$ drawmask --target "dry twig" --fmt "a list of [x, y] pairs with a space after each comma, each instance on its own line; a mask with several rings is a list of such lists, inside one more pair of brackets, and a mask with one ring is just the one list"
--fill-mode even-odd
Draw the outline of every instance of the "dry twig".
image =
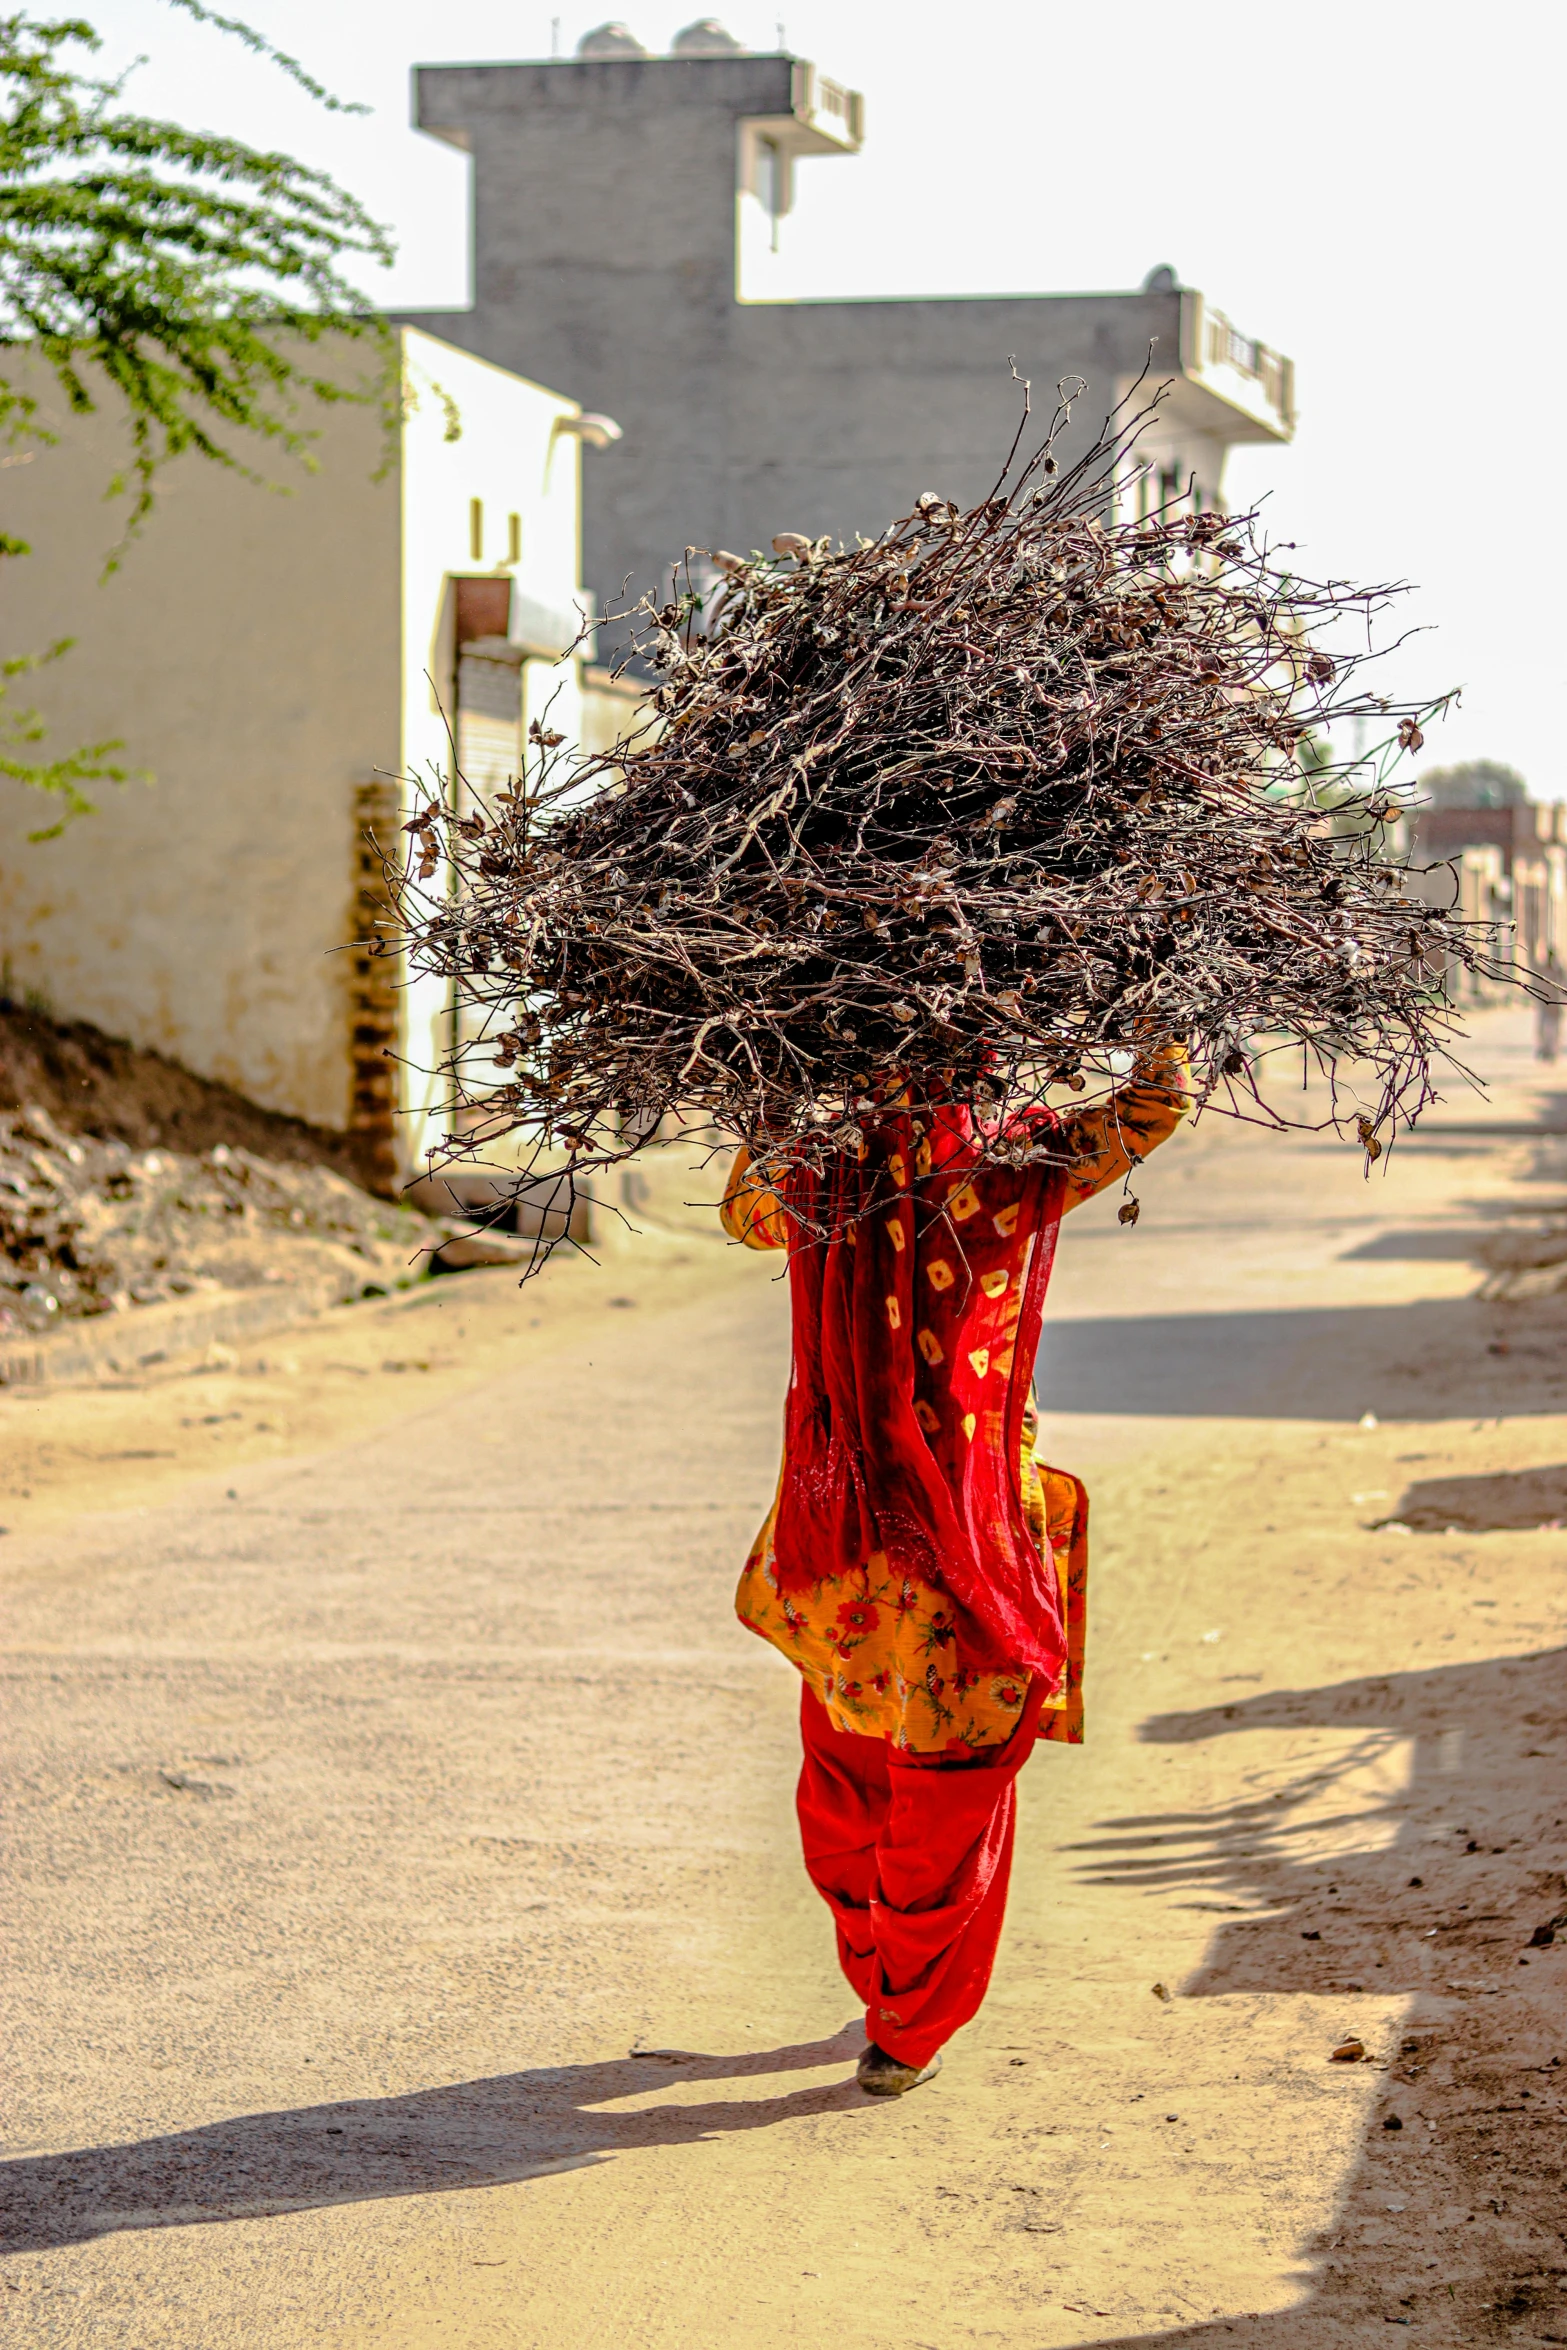
[[[1400, 591], [1304, 581], [1249, 517], [1166, 509], [1141, 524], [1109, 519], [1157, 397], [1137, 415], [1118, 411], [1082, 460], [1060, 472], [1054, 452], [1070, 409], [1063, 398], [1043, 445], [966, 514], [932, 492], [878, 539], [846, 550], [786, 532], [770, 557], [716, 555], [722, 588], [642, 611], [641, 653], [659, 677], [649, 722], [611, 754], [583, 761], [535, 725], [527, 774], [487, 805], [432, 799], [410, 824], [410, 855], [388, 871], [399, 922], [382, 944], [455, 981], [463, 1011], [452, 1076], [455, 1156], [518, 1133], [580, 1177], [630, 1156], [670, 1112], [702, 1114], [777, 1170], [845, 1145], [891, 1083], [909, 1086], [917, 1118], [940, 1099], [970, 1108], [985, 1155], [1014, 1160], [1042, 1147], [1019, 1112], [1115, 1051], [1171, 1037], [1187, 1043], [1199, 1101], [1269, 1119], [1254, 1080], [1255, 1055], [1280, 1042], [1303, 1048], [1327, 1074], [1355, 1063], [1355, 1102], [1330, 1111], [1371, 1154], [1432, 1097], [1431, 1059], [1454, 1028], [1441, 980], [1457, 966], [1500, 976], [1492, 936], [1428, 901], [1387, 850], [1400, 799], [1389, 775], [1439, 704], [1397, 705], [1367, 687], [1373, 627]], [[1321, 763], [1332, 728], [1357, 719], [1384, 739], [1359, 761], [1358, 794], [1328, 813], [1346, 771]]]

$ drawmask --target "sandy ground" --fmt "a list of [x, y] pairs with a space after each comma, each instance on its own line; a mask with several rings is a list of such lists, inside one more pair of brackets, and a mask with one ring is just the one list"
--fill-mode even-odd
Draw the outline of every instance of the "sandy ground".
[[[1531, 1931], [1567, 1911], [1567, 1535], [1537, 1521], [1567, 1515], [1567, 1300], [1481, 1305], [1474, 1251], [1484, 1235], [1567, 1196], [1567, 1086], [1529, 1064], [1521, 1022], [1489, 1014], [1479, 1037], [1491, 1100], [1454, 1099], [1369, 1185], [1344, 1146], [1201, 1127], [1149, 1164], [1135, 1232], [1100, 1202], [1066, 1227], [1043, 1359], [1046, 1453], [1086, 1474], [1095, 1500], [1089, 1745], [1031, 1763], [1009, 1924], [991, 2000], [929, 2089], [885, 2105], [853, 2088], [851, 2007], [793, 1843], [794, 1677], [730, 1618], [732, 1580], [774, 1477], [787, 1315], [767, 1261], [667, 1236], [529, 1286], [489, 1273], [364, 1307], [193, 1377], [0, 1402], [9, 1871], [0, 2323], [18, 2343], [150, 2350], [562, 2350], [1206, 2344], [1261, 2350], [1385, 2341], [1389, 2322], [1439, 2344], [1567, 2341], [1567, 1936], [1531, 1947]], [[1350, 2033], [1369, 2061], [1329, 2062]]]

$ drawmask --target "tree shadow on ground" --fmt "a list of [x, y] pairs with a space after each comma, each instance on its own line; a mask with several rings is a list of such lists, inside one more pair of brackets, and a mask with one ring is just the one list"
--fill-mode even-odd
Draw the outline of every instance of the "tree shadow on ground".
[[[1368, 2340], [1385, 2323], [1418, 2329], [1425, 2343], [1567, 2342], [1567, 1875], [1567, 1649], [1268, 1694], [1150, 1719], [1144, 1740], [1182, 1745], [1268, 1732], [1339, 1731], [1308, 1766], [1261, 1749], [1244, 1798], [1219, 1808], [1110, 1820], [1076, 1849], [1084, 1873], [1102, 1884], [1189, 1891], [1197, 1908], [1232, 1911], [1183, 1995], [1332, 1993], [1335, 2029], [1354, 2030], [1356, 1993], [1407, 1995], [1413, 2010], [1384, 2047], [1371, 2023], [1363, 2028], [1370, 2061], [1387, 2066], [1366, 2142], [1331, 2225], [1306, 2251], [1314, 2272], [1306, 2300], [1291, 2310], [1122, 2337], [1102, 2350], [1220, 2343], [1293, 2350]], [[1382, 1793], [1365, 1799], [1367, 1768], [1383, 1756], [1412, 1766], [1385, 1774]], [[1326, 1829], [1333, 1857], [1318, 1858]]]
[[[1403, 1995], [1410, 2018], [1386, 2043], [1362, 2026], [1372, 2060], [1387, 2059], [1365, 2143], [1331, 2224], [1303, 2250], [1311, 2279], [1293, 2309], [1096, 2338], [1101, 2350], [1334, 2350], [1409, 2324], [1426, 2344], [1567, 2343], [1567, 2207], [1562, 2166], [1567, 2133], [1567, 1843], [1567, 1649], [1547, 1653], [1256, 1695], [1150, 1719], [1141, 1736], [1161, 1744], [1268, 1738], [1238, 1775], [1246, 1792], [1226, 1805], [1108, 1819], [1073, 1849], [1085, 1876], [1129, 1891], [1156, 1890], [1217, 1914], [1213, 1947], [1181, 1996], [1331, 1994], [1333, 2028], [1353, 2028], [1357, 1993]], [[544, 2068], [396, 2096], [253, 2114], [140, 2142], [19, 2158], [0, 2168], [0, 2250], [44, 2250], [120, 2231], [196, 2224], [523, 2181], [650, 2145], [683, 2145], [821, 2112], [876, 2117], [849, 2075], [859, 2036], [854, 2026], [828, 2040], [728, 2056], [668, 2051], [588, 2065]], [[841, 2065], [843, 2078], [779, 2095], [700, 2097], [613, 2112], [628, 2098]], [[1308, 1758], [1280, 1751], [1278, 1733], [1339, 1732]], [[1396, 1752], [1411, 1763], [1366, 1797], [1367, 1766]], [[1333, 1860], [1314, 1857], [1331, 1827]], [[1563, 1918], [1550, 1945], [1531, 1940]]]
[[[0, 2254], [50, 2249], [124, 2230], [219, 2222], [350, 2203], [498, 2185], [598, 2163], [628, 2149], [686, 2144], [827, 2111], [873, 2114], [850, 2069], [864, 2042], [858, 2021], [828, 2040], [723, 2057], [663, 2049], [608, 2062], [546, 2068], [385, 2097], [246, 2115], [144, 2141], [24, 2157], [0, 2165]], [[614, 2102], [686, 2084], [736, 2080], [841, 2065], [841, 2081], [765, 2097], [715, 2099], [604, 2112]]]
[[1470, 1262], [1480, 1266], [1484, 1260], [1484, 1251], [1493, 1234], [1489, 1226], [1469, 1226], [1433, 1225], [1391, 1230], [1377, 1234], [1340, 1254], [1340, 1262], [1377, 1261], [1404, 1262]]
[[[1558, 1348], [1545, 1366], [1534, 1351], [1511, 1351], [1518, 1308], [1465, 1297], [1384, 1305], [1047, 1320], [1039, 1358], [1038, 1391], [1042, 1415], [1088, 1414], [1295, 1419], [1351, 1424], [1370, 1408], [1384, 1421], [1468, 1417], [1527, 1417], [1567, 1409], [1567, 1349]], [[1531, 1301], [1529, 1331], [1544, 1343], [1567, 1333], [1567, 1298]]]
[[1387, 1522], [1405, 1525], [1414, 1531], [1444, 1533], [1559, 1528], [1567, 1517], [1567, 1464], [1557, 1463], [1513, 1471], [1411, 1481]]

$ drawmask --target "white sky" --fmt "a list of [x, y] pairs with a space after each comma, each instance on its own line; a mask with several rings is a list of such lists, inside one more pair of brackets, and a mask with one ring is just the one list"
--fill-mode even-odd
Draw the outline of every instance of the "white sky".
[[[762, 8], [732, 0], [721, 19], [751, 47], [777, 47], [780, 4], [787, 45], [867, 97], [864, 154], [801, 165], [796, 208], [784, 225], [783, 289], [808, 295], [1129, 289], [1165, 260], [1243, 328], [1295, 358], [1301, 422], [1294, 447], [1238, 450], [1226, 483], [1232, 504], [1270, 493], [1270, 531], [1299, 540], [1303, 570], [1419, 583], [1409, 616], [1431, 631], [1396, 673], [1402, 691], [1463, 685], [1463, 705], [1428, 745], [1427, 760], [1491, 755], [1521, 767], [1539, 797], [1567, 796], [1555, 722], [1559, 562], [1546, 522], [1555, 452], [1550, 387], [1563, 379], [1563, 306], [1553, 290], [1561, 227], [1563, 10], [1511, 0], [1460, 9], [1447, 0], [1320, 0], [1305, 10], [1253, 0], [1131, 0], [1070, 8], [1037, 0], [781, 0]], [[115, 68], [146, 52], [126, 101], [324, 164], [396, 232], [402, 257], [375, 290], [390, 306], [457, 305], [467, 297], [467, 160], [409, 129], [409, 69], [418, 62], [548, 56], [554, 9], [528, 1], [229, 0], [338, 93], [374, 107], [368, 122], [323, 113], [270, 66], [152, 0], [101, 0], [90, 10]], [[698, 10], [635, 3], [626, 21], [656, 51]], [[560, 10], [563, 54], [603, 11]]]

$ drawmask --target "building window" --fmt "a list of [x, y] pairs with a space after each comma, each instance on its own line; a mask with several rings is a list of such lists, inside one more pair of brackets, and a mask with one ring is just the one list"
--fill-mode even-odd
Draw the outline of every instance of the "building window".
[[520, 514], [513, 512], [507, 516], [507, 564], [515, 564], [520, 561], [522, 549], [522, 528]]
[[473, 561], [483, 560], [483, 501], [476, 497], [470, 500], [469, 513], [470, 535], [470, 556]]

